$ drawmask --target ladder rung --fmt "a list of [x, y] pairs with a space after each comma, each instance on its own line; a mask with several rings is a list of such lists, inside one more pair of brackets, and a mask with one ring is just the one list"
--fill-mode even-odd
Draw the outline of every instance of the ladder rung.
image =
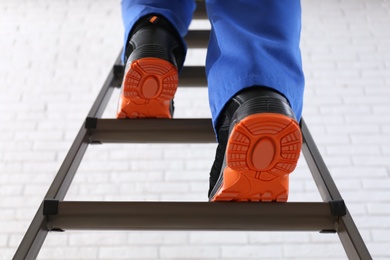
[[216, 142], [215, 136], [210, 119], [125, 119], [121, 120], [115, 119], [107, 119], [89, 118], [87, 120], [93, 120], [92, 128], [88, 126], [92, 124], [85, 124], [89, 129], [89, 141], [92, 143], [212, 143]]
[[205, 71], [205, 67], [203, 66], [184, 66], [179, 76], [179, 87], [206, 87], [207, 83]]
[[205, 5], [205, 1], [201, 0], [196, 0], [197, 7], [193, 14], [193, 19], [207, 19], [207, 14]]
[[329, 203], [323, 202], [259, 203], [241, 203], [177, 202], [95, 202], [53, 201], [49, 200], [44, 202], [49, 204], [48, 225], [49, 230], [55, 230], [59, 231], [66, 230], [211, 230], [262, 231], [312, 231], [335, 232], [337, 227], [337, 216], [332, 215]]
[[207, 48], [210, 34], [210, 30], [189, 30], [187, 35], [185, 36], [185, 40], [188, 46], [188, 48]]

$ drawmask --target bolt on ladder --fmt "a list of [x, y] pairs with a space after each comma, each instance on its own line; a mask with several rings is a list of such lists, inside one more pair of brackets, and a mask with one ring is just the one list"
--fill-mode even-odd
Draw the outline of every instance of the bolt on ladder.
[[[216, 142], [210, 119], [132, 119], [122, 120], [101, 118], [114, 88], [121, 86], [124, 68], [119, 55], [103, 86], [87, 116], [47, 193], [17, 250], [13, 259], [35, 259], [38, 254], [49, 231], [82, 230], [210, 230], [271, 231], [318, 231], [324, 233], [337, 233], [349, 259], [372, 259], [366, 246], [323, 160], [304, 120], [300, 123], [303, 139], [302, 151], [324, 202], [251, 203], [167, 202], [99, 202], [63, 201], [89, 144], [120, 143], [211, 143]], [[203, 66], [185, 66], [180, 75], [180, 87], [190, 87], [207, 86]], [[209, 35], [209, 30], [190, 30], [186, 38], [186, 42], [190, 48], [206, 47]], [[206, 19], [206, 13], [203, 1], [198, 1], [197, 9], [194, 14], [194, 19]]]

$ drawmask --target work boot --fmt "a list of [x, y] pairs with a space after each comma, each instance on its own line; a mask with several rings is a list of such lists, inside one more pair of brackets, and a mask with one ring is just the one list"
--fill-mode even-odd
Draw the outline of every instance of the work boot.
[[273, 201], [286, 202], [288, 198], [289, 182], [289, 175], [295, 168], [300, 155], [302, 140], [300, 127], [286, 98], [272, 89], [260, 87], [253, 87], [242, 90], [230, 100], [219, 117], [216, 128], [218, 137], [218, 144], [214, 163], [210, 173], [210, 180], [209, 201], [259, 201], [268, 202]]
[[173, 99], [178, 86], [178, 74], [183, 65], [186, 53], [184, 45], [180, 36], [177, 31], [168, 20], [161, 16], [157, 15], [150, 15], [140, 19], [134, 26], [129, 37], [129, 42], [125, 48], [125, 54], [126, 64], [117, 113], [117, 118], [172, 118], [173, 114]]

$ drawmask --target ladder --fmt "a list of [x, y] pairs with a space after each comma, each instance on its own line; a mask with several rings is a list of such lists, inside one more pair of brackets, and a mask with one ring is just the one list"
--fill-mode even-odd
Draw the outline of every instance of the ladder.
[[[303, 137], [302, 152], [324, 202], [251, 203], [167, 202], [108, 202], [64, 201], [65, 196], [71, 184], [88, 146], [92, 144], [117, 143], [215, 143], [215, 137], [210, 119], [132, 119], [122, 120], [101, 118], [114, 89], [121, 86], [124, 68], [120, 58], [122, 50], [117, 58], [62, 164], [17, 250], [13, 259], [35, 259], [39, 252], [49, 231], [82, 230], [200, 230], [275, 231], [318, 231], [324, 233], [337, 233], [349, 259], [372, 259], [368, 250], [323, 160], [303, 118], [300, 124]], [[180, 87], [192, 87], [207, 86], [204, 66], [185, 66], [180, 75]], [[190, 48], [206, 48], [209, 36], [209, 30], [190, 30], [185, 40]], [[193, 19], [207, 19], [204, 2], [198, 0]]]

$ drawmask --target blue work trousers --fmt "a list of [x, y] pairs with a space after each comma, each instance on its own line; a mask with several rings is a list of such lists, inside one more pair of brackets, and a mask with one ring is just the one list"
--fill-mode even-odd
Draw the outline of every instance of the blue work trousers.
[[[206, 61], [206, 73], [208, 82], [209, 100], [213, 124], [215, 128], [217, 118], [225, 105], [236, 93], [245, 88], [255, 86], [265, 86], [276, 90], [284, 95], [288, 99], [298, 121], [300, 120], [302, 113], [304, 85], [300, 47], [301, 19], [301, 5], [299, 0], [205, 0], [208, 17], [212, 26]], [[134, 24], [140, 18], [149, 14], [160, 14], [170, 21], [176, 28], [183, 38], [186, 34], [197, 4], [192, 0], [122, 0], [122, 12], [125, 29], [125, 45], [128, 41], [128, 35]]]

